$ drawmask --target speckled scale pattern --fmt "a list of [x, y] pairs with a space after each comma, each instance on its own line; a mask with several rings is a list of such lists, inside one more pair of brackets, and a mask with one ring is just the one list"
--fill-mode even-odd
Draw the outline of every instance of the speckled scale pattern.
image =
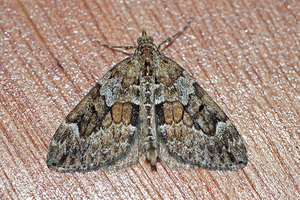
[[237, 130], [227, 116], [194, 79], [191, 75], [176, 63], [159, 52], [152, 39], [144, 31], [134, 54], [120, 62], [109, 71], [79, 103], [68, 115], [59, 127], [51, 140], [47, 157], [47, 164], [49, 168], [62, 172], [86, 171], [100, 169], [121, 169], [137, 163], [141, 154], [145, 155], [151, 166], [156, 167], [158, 161], [174, 167], [187, 169], [194, 168], [203, 168], [221, 170], [235, 170], [246, 166], [248, 160], [246, 150], [242, 139]]

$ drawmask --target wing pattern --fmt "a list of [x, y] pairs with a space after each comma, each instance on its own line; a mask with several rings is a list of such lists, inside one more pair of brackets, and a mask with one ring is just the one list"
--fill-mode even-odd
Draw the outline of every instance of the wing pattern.
[[161, 62], [161, 66], [156, 72], [156, 79], [159, 85], [160, 85], [156, 91], [156, 106], [157, 124], [161, 143], [160, 148], [160, 160], [172, 166], [177, 167], [185, 168], [202, 167], [210, 169], [239, 169], [247, 164], [247, 158], [246, 149], [238, 132], [226, 115], [220, 108], [188, 73], [171, 59], [164, 57]]
[[[51, 140], [47, 156], [47, 164], [49, 168], [62, 172], [85, 171], [94, 170], [99, 168], [110, 169], [118, 169], [127, 167], [138, 162], [140, 154], [144, 153], [147, 161], [155, 168], [158, 160], [173, 166], [187, 169], [201, 167], [209, 169], [233, 170], [245, 167], [248, 161], [246, 149], [242, 139], [237, 130], [223, 111], [191, 76], [191, 75], [176, 63], [159, 52], [159, 48], [154, 45], [153, 38], [148, 36], [144, 30], [138, 41], [138, 46], [133, 55], [125, 59], [112, 68], [79, 103], [68, 115], [59, 127]], [[105, 45], [114, 48], [120, 47]]]
[[139, 152], [138, 146], [139, 140], [137, 133], [139, 128], [138, 124], [139, 108], [138, 87], [132, 87], [139, 84], [137, 69], [133, 61], [135, 58], [129, 57], [118, 64], [103, 77], [69, 114], [59, 127], [56, 132], [50, 144], [47, 159], [47, 165], [51, 168], [61, 172], [68, 171], [86, 171], [101, 168], [122, 168], [138, 162]]

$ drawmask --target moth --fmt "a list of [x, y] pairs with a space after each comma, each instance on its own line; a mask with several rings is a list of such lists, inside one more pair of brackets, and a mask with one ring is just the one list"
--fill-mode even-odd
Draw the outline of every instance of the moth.
[[[154, 44], [153, 39], [143, 31], [141, 37], [137, 41], [138, 46], [133, 54], [120, 62], [104, 75], [100, 80], [67, 116], [58, 128], [51, 141], [47, 156], [47, 163], [48, 167], [60, 172], [72, 172], [87, 171], [99, 169], [121, 169], [138, 163], [140, 157], [143, 153], [151, 166], [156, 167], [158, 161], [172, 167], [188, 169], [193, 168], [205, 168], [213, 170], [236, 170], [246, 166], [248, 160], [245, 146], [242, 139], [237, 130], [223, 111], [193, 78], [188, 72], [175, 62], [161, 53], [160, 48], [162, 44], [170, 41], [184, 31], [187, 27], [186, 25], [183, 30], [162, 43], [158, 47]], [[119, 46], [102, 45], [118, 49]], [[124, 47], [128, 49], [134, 47]]]

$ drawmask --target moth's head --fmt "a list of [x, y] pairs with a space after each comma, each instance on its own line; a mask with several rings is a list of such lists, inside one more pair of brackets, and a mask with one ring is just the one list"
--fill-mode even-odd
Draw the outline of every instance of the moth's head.
[[138, 38], [137, 42], [138, 44], [139, 45], [145, 43], [153, 43], [153, 38], [151, 36], [147, 36], [147, 34], [145, 30], [143, 30], [142, 33], [142, 37]]

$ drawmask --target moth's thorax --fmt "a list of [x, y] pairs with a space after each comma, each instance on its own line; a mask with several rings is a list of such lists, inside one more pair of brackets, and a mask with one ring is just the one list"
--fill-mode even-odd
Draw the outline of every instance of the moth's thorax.
[[157, 59], [157, 56], [159, 56], [159, 51], [158, 51], [156, 46], [152, 43], [143, 43], [138, 46], [136, 53], [141, 58], [142, 62], [152, 62], [152, 61]]
[[152, 61], [154, 57], [153, 53], [153, 49], [152, 48], [144, 47], [146, 48], [142, 48], [141, 51], [141, 56], [142, 60], [146, 62], [150, 62]]

